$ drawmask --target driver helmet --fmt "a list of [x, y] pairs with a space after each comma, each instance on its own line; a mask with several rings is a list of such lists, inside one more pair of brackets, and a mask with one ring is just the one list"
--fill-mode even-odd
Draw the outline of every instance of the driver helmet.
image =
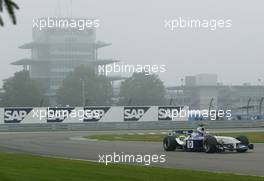
[[202, 135], [206, 134], [205, 133], [205, 128], [203, 127], [198, 127], [197, 130], [198, 133]]

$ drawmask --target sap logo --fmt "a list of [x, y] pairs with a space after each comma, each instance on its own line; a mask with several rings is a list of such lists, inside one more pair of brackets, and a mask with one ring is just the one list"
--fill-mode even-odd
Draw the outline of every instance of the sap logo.
[[93, 121], [98, 121], [107, 113], [110, 108], [111, 107], [91, 107], [89, 108], [84, 108], [85, 113], [84, 120], [82, 121], [86, 122]]
[[32, 108], [25, 108], [21, 109], [13, 108], [9, 108], [4, 110], [4, 122], [7, 123], [20, 123], [32, 110]]
[[124, 110], [124, 120], [127, 121], [137, 121], [146, 113], [149, 108], [150, 107], [125, 107]]
[[181, 109], [181, 107], [159, 107], [158, 110], [158, 120], [173, 120], [173, 118], [178, 117], [176, 116]]

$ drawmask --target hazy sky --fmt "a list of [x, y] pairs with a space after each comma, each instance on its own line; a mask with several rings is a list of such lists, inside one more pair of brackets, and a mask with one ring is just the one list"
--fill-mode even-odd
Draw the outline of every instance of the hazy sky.
[[[70, 8], [71, 0], [15, 0], [19, 5], [21, 9], [17, 12], [18, 26], [13, 26], [6, 15], [3, 16], [6, 24], [4, 28], [0, 27], [0, 58], [1, 62], [0, 71], [0, 78], [1, 80], [12, 75], [18, 68], [10, 65], [11, 62], [22, 58], [30, 57], [30, 50], [19, 50], [17, 47], [32, 40], [31, 33], [33, 18], [60, 16], [69, 16], [72, 10], [73, 17], [92, 18], [100, 19], [100, 27], [97, 31], [97, 39], [112, 43], [112, 46], [100, 50], [100, 57], [107, 58], [114, 58], [119, 59], [128, 64], [166, 64], [168, 72], [160, 74], [161, 79], [165, 81], [166, 85], [174, 85], [180, 83], [180, 79], [186, 75], [191, 75], [201, 73], [217, 73], [219, 81], [228, 84], [240, 84], [244, 82], [251, 82], [256, 84], [258, 78], [262, 78], [264, 83], [264, 35], [264, 14], [263, 10], [264, 4], [264, 0], [243, 1], [245, 0], [198, 0], [186, 0], [184, 1], [170, 0], [72, 0], [72, 8]], [[196, 19], [232, 19], [232, 28], [213, 31], [201, 29], [170, 31], [164, 28], [164, 19], [176, 19], [180, 17], [186, 18], [188, 17]]]

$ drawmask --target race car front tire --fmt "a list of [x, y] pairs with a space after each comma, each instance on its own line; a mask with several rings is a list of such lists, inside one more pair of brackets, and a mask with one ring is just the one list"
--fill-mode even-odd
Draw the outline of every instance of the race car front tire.
[[217, 142], [217, 141], [215, 137], [208, 135], [204, 138], [204, 140], [203, 147], [205, 152], [208, 153], [215, 153], [217, 150], [217, 146], [216, 148]]
[[174, 136], [166, 136], [163, 140], [163, 147], [165, 151], [175, 151], [177, 147], [178, 144], [177, 143]]
[[[249, 145], [249, 141], [247, 137], [245, 136], [238, 136], [236, 139], [240, 141], [242, 145], [247, 146]], [[237, 152], [242, 153], [247, 151], [249, 149], [237, 149]]]

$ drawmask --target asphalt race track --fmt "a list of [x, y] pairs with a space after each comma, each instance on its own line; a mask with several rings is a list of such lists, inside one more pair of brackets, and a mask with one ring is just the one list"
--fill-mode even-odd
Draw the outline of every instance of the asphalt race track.
[[255, 150], [244, 153], [220, 153], [212, 154], [200, 153], [182, 152], [178, 151], [174, 152], [163, 152], [162, 143], [144, 142], [128, 142], [116, 141], [112, 142], [104, 141], [93, 141], [77, 139], [83, 136], [97, 133], [95, 132], [39, 132], [37, 133], [0, 133], [0, 151], [18, 152], [31, 154], [70, 158], [75, 159], [81, 159], [98, 161], [99, 157], [98, 154], [112, 154], [113, 152], [120, 153], [122, 152], [126, 154], [166, 154], [166, 162], [155, 166], [201, 170], [217, 172], [225, 172], [250, 175], [257, 175], [264, 176], [264, 144], [255, 144]]

